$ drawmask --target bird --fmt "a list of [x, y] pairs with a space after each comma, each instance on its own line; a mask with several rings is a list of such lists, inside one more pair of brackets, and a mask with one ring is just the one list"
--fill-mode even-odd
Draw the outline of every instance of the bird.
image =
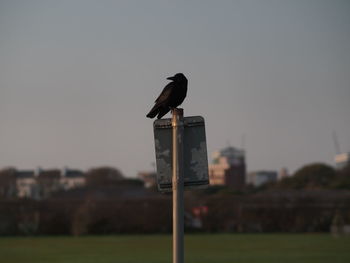
[[153, 118], [157, 115], [157, 119], [160, 119], [172, 109], [180, 105], [184, 100], [187, 94], [187, 87], [188, 81], [183, 73], [178, 73], [173, 76], [166, 79], [173, 81], [165, 86], [161, 93], [155, 101], [155, 104], [150, 111], [146, 116], [149, 118]]

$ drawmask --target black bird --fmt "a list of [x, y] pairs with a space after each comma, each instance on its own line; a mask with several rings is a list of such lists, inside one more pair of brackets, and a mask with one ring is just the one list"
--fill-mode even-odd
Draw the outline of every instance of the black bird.
[[187, 92], [187, 86], [188, 82], [186, 77], [182, 73], [178, 73], [171, 77], [166, 78], [173, 81], [168, 83], [163, 90], [159, 96], [155, 101], [155, 104], [148, 114], [146, 116], [149, 118], [153, 118], [158, 114], [157, 118], [160, 119], [172, 109], [180, 105], [184, 100], [186, 96]]

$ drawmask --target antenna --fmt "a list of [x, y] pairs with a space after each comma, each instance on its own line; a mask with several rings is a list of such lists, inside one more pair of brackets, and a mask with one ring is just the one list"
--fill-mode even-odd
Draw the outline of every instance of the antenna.
[[333, 130], [332, 135], [334, 145], [336, 153], [336, 154], [340, 154], [341, 153], [340, 148], [338, 141], [338, 137], [337, 136], [336, 131]]

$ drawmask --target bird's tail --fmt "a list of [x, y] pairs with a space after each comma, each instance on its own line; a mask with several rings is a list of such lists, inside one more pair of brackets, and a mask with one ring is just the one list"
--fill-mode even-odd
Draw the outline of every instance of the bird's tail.
[[151, 118], [153, 118], [158, 114], [159, 110], [159, 105], [155, 104], [157, 105], [154, 105], [154, 106], [146, 116], [146, 117]]
[[169, 108], [161, 107], [163, 108], [159, 109], [159, 113], [157, 117], [159, 119], [160, 119], [170, 111], [170, 109]]

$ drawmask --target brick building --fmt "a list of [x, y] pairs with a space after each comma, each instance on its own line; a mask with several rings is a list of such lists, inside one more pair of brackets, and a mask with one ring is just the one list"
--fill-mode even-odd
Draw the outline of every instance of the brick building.
[[228, 147], [213, 153], [213, 157], [212, 162], [209, 166], [209, 176], [211, 185], [222, 185], [231, 187], [237, 190], [242, 189], [245, 185], [246, 167], [245, 158], [245, 154], [244, 150], [239, 149], [232, 147]]

